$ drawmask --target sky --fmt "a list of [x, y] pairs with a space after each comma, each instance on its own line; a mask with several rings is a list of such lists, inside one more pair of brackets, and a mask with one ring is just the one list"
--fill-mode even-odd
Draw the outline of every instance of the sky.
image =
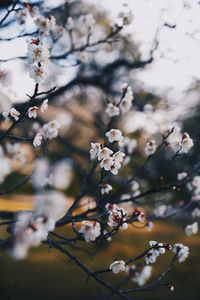
[[[177, 102], [184, 96], [184, 92], [194, 79], [200, 79], [200, 24], [199, 20], [200, 14], [200, 1], [194, 0], [187, 1], [181, 0], [129, 0], [125, 1], [119, 0], [87, 0], [93, 4], [100, 5], [105, 8], [112, 19], [116, 19], [118, 13], [121, 9], [123, 3], [127, 3], [132, 10], [134, 17], [132, 24], [125, 29], [137, 42], [140, 46], [140, 50], [144, 58], [148, 57], [149, 51], [151, 49], [157, 29], [160, 28], [158, 36], [159, 44], [158, 49], [155, 54], [155, 59], [154, 63], [143, 71], [138, 72], [137, 78], [143, 83], [151, 89], [165, 93], [171, 98], [177, 97]], [[164, 26], [165, 23], [175, 27], [174, 29]]]

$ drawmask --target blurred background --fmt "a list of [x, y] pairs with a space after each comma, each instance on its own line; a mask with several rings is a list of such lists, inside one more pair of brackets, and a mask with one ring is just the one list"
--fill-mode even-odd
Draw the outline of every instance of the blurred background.
[[[0, 209], [11, 211], [32, 208], [33, 195], [44, 189], [54, 188], [63, 192], [69, 202], [78, 194], [83, 175], [90, 168], [89, 149], [91, 141], [100, 141], [104, 135], [104, 124], [107, 120], [104, 113], [106, 106], [106, 98], [113, 99], [120, 97], [121, 85], [124, 81], [132, 86], [135, 98], [133, 108], [126, 116], [115, 123], [133, 141], [130, 164], [124, 168], [118, 180], [110, 178], [113, 186], [117, 186], [122, 176], [132, 175], [145, 160], [144, 149], [145, 141], [153, 136], [159, 140], [158, 132], [167, 124], [180, 127], [183, 132], [187, 131], [194, 141], [194, 147], [188, 155], [177, 159], [173, 163], [173, 167], [169, 166], [170, 155], [163, 151], [145, 167], [138, 179], [143, 189], [162, 179], [167, 183], [175, 180], [178, 172], [183, 171], [189, 172], [199, 160], [200, 134], [199, 130], [200, 112], [200, 101], [199, 97], [200, 81], [199, 69], [200, 65], [200, 26], [199, 22], [200, 4], [197, 0], [184, 1], [162, 0], [126, 0], [132, 12], [132, 22], [128, 25], [114, 38], [114, 42], [104, 44], [58, 59], [52, 59], [48, 76], [43, 86], [44, 91], [56, 85], [58, 89], [49, 96], [49, 109], [47, 114], [39, 116], [38, 125], [53, 119], [59, 120], [61, 127], [61, 133], [57, 139], [51, 142], [35, 154], [28, 142], [20, 142], [12, 166], [13, 171], [2, 181], [0, 186], [3, 191], [28, 176], [34, 167], [35, 173], [27, 184], [19, 189], [12, 195], [0, 197]], [[54, 249], [47, 250], [46, 245], [33, 250], [26, 260], [15, 262], [0, 252], [0, 300], [47, 299], [45, 300], [63, 299], [78, 300], [83, 298], [92, 299], [109, 299], [109, 294], [90, 279], [88, 283], [86, 276], [68, 259]], [[198, 299], [200, 267], [199, 260], [199, 234], [189, 238], [185, 236], [183, 228], [184, 221], [171, 218], [170, 222], [156, 222], [151, 233], [144, 229], [137, 230], [130, 226], [128, 230], [114, 237], [113, 242], [102, 245], [98, 250], [94, 247], [94, 256], [80, 255], [84, 262], [94, 269], [109, 265], [116, 258], [124, 258], [135, 255], [147, 248], [149, 240], [165, 241], [170, 243], [179, 242], [190, 246], [190, 256], [186, 262], [175, 267], [168, 277], [170, 283], [176, 287], [173, 293], [166, 288], [159, 288], [155, 291], [133, 294], [134, 299]], [[21, 34], [35, 32], [29, 20], [21, 26], [17, 21], [15, 15], [11, 15], [0, 31], [0, 99], [6, 99], [19, 107], [28, 99], [26, 94], [31, 94], [35, 85], [28, 75], [28, 67], [25, 59], [27, 44], [26, 37], [14, 38]], [[85, 0], [81, 1], [48, 0], [33, 2], [46, 16], [50, 14], [55, 16], [58, 28], [67, 28], [67, 21], [70, 15], [76, 20], [83, 14], [93, 14], [96, 23], [92, 30], [91, 41], [99, 40], [109, 34], [110, 30], [118, 20], [124, 1], [118, 0]], [[150, 206], [154, 207], [154, 201], [168, 205], [175, 202], [185, 203], [190, 196], [185, 187], [177, 195], [172, 191], [149, 198]], [[70, 47], [70, 36], [64, 31], [55, 44], [51, 53], [55, 57]], [[33, 121], [27, 120], [25, 126], [17, 130], [17, 134], [24, 136], [32, 134], [38, 123], [31, 127]], [[158, 259], [153, 271], [153, 278], [167, 265], [168, 255]], [[74, 44], [81, 45], [85, 40], [85, 33], [78, 28], [74, 33]], [[0, 1], [0, 19], [4, 16], [7, 8], [13, 1]], [[6, 228], [0, 227], [0, 237], [6, 236]], [[65, 236], [70, 230], [67, 225], [60, 232]], [[52, 178], [47, 184], [41, 180], [47, 177]], [[5, 125], [1, 121], [0, 127], [2, 131]], [[65, 179], [61, 182], [55, 179], [59, 177]], [[109, 279], [118, 281], [110, 274]], [[189, 212], [183, 217], [190, 218]]]

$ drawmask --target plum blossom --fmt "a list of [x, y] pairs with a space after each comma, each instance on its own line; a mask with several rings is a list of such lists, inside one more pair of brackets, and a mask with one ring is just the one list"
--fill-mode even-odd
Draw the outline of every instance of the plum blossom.
[[97, 222], [93, 222], [83, 221], [81, 224], [81, 228], [79, 229], [79, 233], [83, 235], [86, 242], [95, 241], [97, 237], [101, 234], [101, 227], [99, 223]]
[[134, 213], [133, 213], [135, 217], [136, 215], [137, 219], [140, 223], [144, 223], [146, 221], [146, 217], [144, 211], [143, 213], [142, 209], [138, 208], [135, 208]]
[[193, 141], [190, 137], [188, 133], [184, 133], [182, 136], [182, 149], [183, 153], [188, 153], [188, 151], [191, 150], [189, 149], [193, 147]]
[[166, 250], [165, 251], [165, 247], [163, 243], [159, 243], [155, 241], [150, 241], [149, 244], [151, 248], [152, 246], [152, 249], [148, 251], [148, 252], [145, 256], [145, 258], [146, 264], [153, 263], [155, 263], [157, 258], [160, 254], [165, 254]]
[[190, 236], [194, 234], [197, 234], [199, 229], [198, 227], [198, 223], [196, 222], [195, 222], [191, 224], [186, 226], [185, 228], [185, 232], [187, 236]]
[[60, 125], [56, 120], [53, 120], [49, 122], [43, 126], [44, 136], [46, 139], [50, 139], [50, 140], [57, 137], [59, 133]]
[[57, 220], [58, 220], [64, 215], [68, 205], [65, 196], [60, 192], [53, 190], [48, 190], [48, 191], [37, 194], [34, 199], [34, 210], [36, 215], [43, 215], [54, 221], [54, 225]]
[[131, 23], [133, 19], [133, 15], [131, 10], [128, 5], [129, 4], [123, 3], [122, 9], [121, 10], [118, 15], [117, 25], [120, 26], [127, 25], [131, 24]]
[[111, 103], [109, 103], [105, 111], [107, 115], [111, 117], [117, 116], [121, 113], [120, 112], [119, 108]]
[[189, 151], [193, 146], [193, 141], [190, 137], [188, 133], [181, 133], [179, 128], [175, 128], [171, 134], [170, 134], [165, 143], [165, 145], [173, 150], [173, 151], [181, 153], [188, 153]]
[[135, 197], [140, 194], [140, 187], [139, 183], [135, 180], [132, 180], [130, 184], [131, 189], [131, 193], [133, 197]]
[[33, 146], [36, 147], [40, 147], [42, 143], [43, 137], [40, 133], [37, 133], [33, 140]]
[[108, 212], [108, 223], [107, 223], [109, 227], [113, 228], [119, 227], [121, 231], [122, 230], [126, 230], [128, 228], [128, 224], [126, 222], [126, 214], [123, 208], [118, 207], [116, 204], [112, 205], [107, 203], [106, 208]]
[[45, 228], [45, 222], [46, 222], [45, 218], [40, 217], [36, 218], [34, 217], [32, 213], [28, 212], [23, 212], [18, 214], [15, 224], [14, 229], [14, 237], [13, 244], [12, 248], [8, 250], [8, 252], [13, 258], [18, 260], [23, 259], [27, 256], [29, 248], [32, 247], [37, 247], [44, 240], [46, 240], [48, 233], [46, 229]]
[[154, 212], [155, 216], [159, 217], [163, 217], [165, 214], [166, 216], [166, 214], [168, 210], [168, 206], [164, 204], [162, 204], [158, 206], [154, 209]]
[[57, 189], [64, 190], [68, 188], [71, 182], [72, 176], [72, 166], [69, 160], [67, 159], [63, 159], [53, 165], [53, 168], [49, 178], [49, 182], [53, 187]]
[[122, 113], [123, 114], [127, 112], [131, 109], [132, 105], [132, 102], [134, 98], [132, 89], [129, 85], [126, 92], [126, 93], [124, 97], [120, 102], [119, 107]]
[[119, 142], [120, 141], [123, 139], [122, 132], [118, 129], [112, 129], [106, 133], [106, 137], [107, 137], [109, 142], [111, 143], [115, 141]]
[[192, 217], [195, 218], [199, 218], [200, 216], [200, 208], [196, 207], [192, 212]]
[[35, 170], [33, 173], [32, 177], [32, 181], [33, 185], [37, 188], [43, 188], [47, 183], [48, 185], [49, 180], [50, 166], [49, 161], [45, 158], [41, 157], [35, 160]]
[[153, 155], [156, 151], [157, 147], [156, 142], [152, 139], [151, 139], [147, 141], [145, 147], [145, 149], [144, 150], [146, 155], [148, 156]]
[[113, 151], [110, 149], [106, 147], [105, 147], [99, 151], [98, 155], [98, 159], [99, 161], [103, 159], [103, 160], [108, 159], [110, 159], [110, 155], [113, 154]]
[[50, 53], [48, 47], [45, 43], [42, 42], [37, 39], [32, 39], [27, 41], [28, 43], [28, 50], [27, 54], [28, 58], [28, 63], [31, 64], [35, 63], [48, 64], [49, 59], [50, 55]]
[[106, 171], [110, 171], [112, 167], [114, 164], [113, 158], [112, 157], [108, 157], [108, 158], [101, 160], [100, 165], [100, 167], [105, 169]]
[[31, 106], [28, 110], [28, 117], [31, 118], [36, 118], [37, 116], [37, 115], [39, 108], [36, 106], [32, 107]]
[[152, 267], [148, 265], [147, 267], [147, 265], [143, 267], [139, 267], [135, 265], [131, 265], [126, 267], [126, 272], [131, 276], [131, 280], [134, 282], [136, 282], [139, 286], [143, 286], [150, 277], [152, 273]]
[[90, 154], [90, 159], [93, 160], [97, 158], [101, 150], [101, 144], [99, 143], [91, 143]]
[[64, 195], [54, 191], [50, 191], [39, 195], [35, 197], [34, 204], [33, 212], [21, 212], [17, 214], [16, 222], [14, 223], [13, 234], [14, 232], [13, 242], [11, 247], [8, 251], [11, 256], [16, 259], [22, 259], [26, 257], [30, 247], [35, 247], [39, 246], [42, 241], [46, 240], [49, 231], [54, 230], [56, 221], [63, 215], [67, 208], [67, 204]]
[[185, 261], [189, 255], [189, 247], [184, 245], [181, 243], [178, 243], [174, 244], [173, 248], [173, 252], [177, 255], [179, 263], [181, 263]]
[[120, 151], [116, 152], [113, 156], [114, 161], [114, 165], [117, 169], [121, 168], [121, 165], [124, 159], [125, 155], [123, 152]]
[[47, 34], [50, 32], [48, 31], [53, 31], [56, 25], [56, 21], [54, 17], [53, 16], [49, 16], [46, 18], [42, 16], [39, 16], [35, 21], [35, 23], [38, 27], [40, 32], [43, 36], [43, 34]]
[[70, 31], [74, 28], [75, 24], [73, 19], [70, 15], [67, 20], [66, 28]]
[[15, 109], [16, 108], [13, 108], [9, 109], [9, 110], [2, 113], [3, 116], [6, 121], [9, 121], [9, 117], [15, 118], [13, 119], [16, 121], [18, 121], [19, 120], [20, 112]]
[[45, 99], [42, 103], [42, 105], [40, 107], [41, 112], [44, 113], [48, 108], [48, 99]]
[[35, 80], [36, 83], [40, 83], [41, 81], [45, 79], [46, 75], [45, 73], [45, 69], [43, 67], [35, 66], [34, 66], [30, 73], [30, 77]]
[[10, 155], [12, 160], [17, 162], [21, 165], [19, 166], [23, 166], [27, 163], [28, 157], [27, 152], [25, 147], [23, 147], [23, 145], [16, 143], [13, 144], [7, 143], [6, 146], [7, 153]]
[[113, 189], [111, 185], [107, 183], [103, 183], [101, 187], [101, 193], [102, 195], [107, 194], [111, 191], [113, 190], [111, 189]]
[[115, 261], [111, 264], [109, 268], [114, 274], [119, 274], [117, 273], [122, 272], [126, 270], [126, 265], [124, 261], [123, 260], [119, 261], [115, 260], [117, 261]]

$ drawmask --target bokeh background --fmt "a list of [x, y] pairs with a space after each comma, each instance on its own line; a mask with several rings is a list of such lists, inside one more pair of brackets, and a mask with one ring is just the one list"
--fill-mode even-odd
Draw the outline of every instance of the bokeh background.
[[[180, 125], [184, 131], [189, 132], [194, 141], [194, 147], [189, 155], [175, 161], [172, 168], [168, 168], [168, 156], [163, 152], [142, 171], [140, 181], [149, 186], [160, 176], [164, 176], [166, 181], [173, 181], [183, 165], [186, 172], [199, 160], [199, 146], [200, 134], [199, 130], [200, 112], [199, 86], [200, 80], [199, 70], [200, 62], [200, 26], [199, 22], [200, 8], [199, 1], [147, 0], [126, 0], [133, 12], [133, 22], [118, 35], [121, 42], [100, 46], [100, 51], [86, 52], [76, 57], [69, 57], [66, 61], [52, 62], [49, 79], [44, 88], [48, 87], [52, 81], [59, 88], [51, 97], [47, 121], [53, 117], [63, 121], [63, 129], [60, 137], [46, 148], [43, 157], [48, 157], [49, 162], [54, 164], [64, 159], [68, 159], [69, 169], [70, 183], [64, 192], [68, 200], [76, 196], [83, 174], [89, 167], [88, 152], [90, 141], [102, 137], [103, 131], [99, 123], [103, 118], [102, 111], [105, 107], [105, 97], [115, 97], [119, 95], [119, 88], [122, 82], [128, 82], [133, 88], [135, 97], [133, 110], [119, 124], [130, 137], [137, 139], [138, 143], [131, 165], [125, 169], [124, 174], [132, 174], [144, 160], [143, 145], [148, 136], [156, 136], [160, 126], [166, 123]], [[13, 261], [4, 254], [0, 252], [0, 300], [43, 299], [47, 300], [62, 299], [78, 300], [83, 299], [109, 299], [109, 295], [90, 279], [88, 283], [85, 275], [71, 262], [55, 250], [43, 246], [32, 250], [30, 255], [26, 260], [18, 262]], [[131, 226], [126, 233], [120, 233], [113, 242], [104, 244], [92, 258], [81, 253], [82, 260], [93, 268], [107, 266], [117, 257], [133, 256], [147, 247], [149, 239], [173, 243], [178, 241], [190, 246], [190, 258], [184, 263], [176, 266], [167, 278], [175, 287], [175, 291], [171, 292], [166, 288], [159, 288], [155, 291], [133, 294], [134, 299], [190, 299], [195, 300], [199, 299], [199, 277], [200, 273], [199, 252], [200, 241], [199, 234], [190, 238], [186, 238], [181, 224], [183, 220], [172, 220], [168, 222], [157, 222], [151, 234], [145, 229], [137, 230]], [[115, 21], [124, 1], [116, 0], [60, 1], [37, 1], [44, 8], [44, 12], [53, 14], [60, 25], [65, 24], [68, 16], [83, 13], [93, 13], [98, 25], [94, 36], [101, 36], [109, 32], [110, 27]], [[27, 66], [24, 59], [9, 60], [16, 56], [23, 56], [26, 52], [26, 38], [9, 41], [1, 41], [0, 50], [1, 67], [9, 71], [11, 75], [9, 90], [1, 82], [0, 87], [1, 96], [6, 94], [14, 103], [20, 103], [27, 99], [25, 95], [33, 90], [33, 83], [27, 74]], [[29, 183], [14, 194], [0, 198], [0, 209], [14, 211], [32, 208], [32, 196], [36, 191], [34, 183]], [[32, 168], [31, 159], [22, 170], [17, 165], [15, 170], [0, 187], [4, 190], [21, 178], [27, 176]], [[13, 18], [8, 26], [1, 31], [2, 38], [18, 35], [20, 29]], [[163, 196], [169, 203], [187, 200], [190, 194], [184, 189], [178, 196], [172, 193]], [[167, 255], [159, 258], [153, 272], [153, 277], [166, 266], [169, 258]], [[3, 17], [8, 1], [0, 1], [0, 13]], [[66, 226], [60, 232], [66, 236], [70, 229]], [[0, 227], [0, 234], [3, 238], [7, 233], [4, 228]], [[135, 68], [134, 62], [146, 62]], [[25, 125], [21, 133], [28, 133]], [[118, 281], [111, 274], [109, 279]], [[65, 47], [66, 39], [60, 47]]]

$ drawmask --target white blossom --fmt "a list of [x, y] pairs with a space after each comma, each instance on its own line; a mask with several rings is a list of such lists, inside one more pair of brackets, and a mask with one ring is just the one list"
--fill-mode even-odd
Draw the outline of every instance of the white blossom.
[[43, 126], [43, 129], [45, 138], [50, 139], [50, 140], [57, 137], [59, 133], [60, 125], [56, 120], [53, 120], [49, 122]]
[[192, 212], [192, 217], [195, 218], [200, 218], [200, 208], [196, 207]]
[[159, 243], [156, 241], [150, 241], [149, 244], [151, 248], [152, 246], [152, 249], [148, 251], [148, 252], [145, 256], [145, 258], [146, 264], [153, 263], [155, 263], [157, 258], [160, 254], [164, 254], [166, 252], [165, 247], [163, 243]]
[[121, 26], [125, 25], [129, 25], [132, 21], [133, 19], [133, 15], [131, 10], [128, 5], [129, 4], [124, 3], [121, 10], [118, 15], [117, 25], [121, 27]]
[[143, 286], [150, 277], [152, 273], [152, 267], [148, 265], [147, 267], [147, 265], [143, 267], [137, 267], [136, 265], [126, 266], [126, 272], [131, 276], [131, 280], [134, 282], [136, 282], [139, 286]]
[[193, 147], [193, 141], [190, 137], [188, 133], [184, 133], [182, 136], [182, 149], [183, 153], [188, 153], [188, 151], [191, 150], [189, 149]]
[[90, 154], [90, 159], [93, 160], [97, 158], [101, 150], [101, 146], [100, 143], [91, 143]]
[[38, 17], [35, 21], [35, 23], [39, 28], [41, 34], [48, 33], [50, 33], [48, 32], [54, 30], [56, 23], [56, 21], [54, 17], [52, 16], [50, 16], [46, 18], [42, 16]]
[[123, 139], [122, 132], [118, 129], [111, 129], [110, 131], [106, 132], [106, 136], [107, 136], [109, 142], [111, 143], [115, 141], [119, 142], [120, 141]]
[[126, 230], [128, 228], [128, 224], [126, 222], [126, 214], [123, 208], [118, 207], [116, 204], [114, 205], [107, 204], [106, 207], [108, 211], [108, 223], [107, 223], [109, 227], [113, 228], [118, 227], [122, 230]]
[[148, 156], [153, 155], [156, 151], [157, 147], [156, 142], [152, 139], [151, 139], [147, 141], [145, 147], [145, 149], [144, 150], [146, 155]]
[[57, 189], [59, 189], [64, 190], [68, 188], [71, 182], [72, 178], [72, 166], [69, 160], [65, 159], [62, 159], [53, 165], [53, 167], [52, 172], [49, 178], [49, 183], [54, 187]]
[[31, 106], [28, 110], [28, 117], [31, 118], [36, 118], [37, 116], [37, 115], [39, 108], [36, 106], [32, 107]]
[[133, 93], [133, 92], [130, 86], [127, 89], [127, 91], [124, 97], [120, 102], [119, 107], [121, 111], [123, 114], [127, 112], [131, 109], [132, 105], [132, 102], [134, 98]]
[[41, 112], [44, 113], [48, 108], [48, 99], [45, 99], [42, 103], [42, 105], [40, 107]]
[[111, 191], [113, 190], [111, 189], [113, 189], [111, 185], [107, 183], [103, 183], [101, 187], [101, 193], [102, 195], [107, 194]]
[[126, 267], [126, 266], [125, 262], [121, 260], [122, 261], [117, 261], [117, 260], [115, 261], [111, 264], [109, 268], [110, 268], [110, 270], [115, 274], [119, 274], [117, 273], [121, 272], [125, 271]]
[[70, 15], [67, 20], [66, 28], [70, 31], [74, 28], [75, 24], [73, 19]]
[[81, 224], [81, 228], [79, 229], [79, 233], [83, 234], [86, 242], [95, 241], [97, 237], [101, 234], [101, 228], [99, 223], [97, 222], [93, 222], [83, 221]]
[[9, 109], [9, 110], [2, 113], [2, 114], [6, 121], [7, 119], [9, 122], [9, 116], [10, 116], [16, 120], [14, 121], [18, 121], [19, 120], [20, 112], [15, 109], [16, 108], [13, 108]]
[[188, 133], [183, 133], [183, 134], [180, 132], [180, 128], [175, 128], [172, 133], [171, 133], [167, 139], [166, 143], [165, 144], [169, 147], [176, 152], [183, 153], [188, 153], [188, 152], [193, 146], [193, 141], [190, 137]]
[[107, 114], [111, 117], [117, 116], [121, 113], [120, 112], [119, 108], [111, 103], [109, 103], [105, 111], [106, 113]]
[[113, 156], [114, 161], [114, 165], [117, 169], [121, 168], [121, 165], [124, 159], [125, 155], [123, 152], [120, 151], [116, 152]]
[[108, 157], [108, 158], [101, 160], [100, 165], [100, 167], [105, 169], [106, 171], [110, 171], [112, 166], [113, 166], [113, 164], [114, 162], [112, 157]]
[[28, 50], [27, 54], [28, 58], [28, 63], [31, 64], [36, 63], [47, 64], [49, 60], [50, 54], [49, 50], [46, 44], [44, 43], [39, 42], [39, 40], [33, 39], [29, 40], [31, 41], [28, 40]]
[[186, 226], [185, 228], [185, 232], [187, 236], [190, 236], [194, 234], [197, 234], [199, 227], [198, 229], [198, 224], [199, 223], [195, 222], [191, 224]]
[[36, 147], [37, 147], [41, 146], [43, 138], [41, 134], [39, 133], [37, 133], [33, 140], [33, 146]]
[[35, 80], [36, 83], [40, 83], [41, 81], [45, 79], [46, 75], [45, 73], [45, 69], [41, 66], [40, 67], [38, 66], [34, 66], [30, 73], [30, 77]]
[[99, 151], [98, 155], [98, 159], [99, 161], [103, 159], [110, 159], [110, 155], [113, 154], [113, 151], [110, 149], [106, 147], [105, 147]]
[[177, 255], [179, 262], [180, 263], [184, 262], [187, 258], [189, 255], [189, 247], [186, 246], [180, 243], [175, 243], [177, 244], [174, 244], [173, 248], [173, 252]]

